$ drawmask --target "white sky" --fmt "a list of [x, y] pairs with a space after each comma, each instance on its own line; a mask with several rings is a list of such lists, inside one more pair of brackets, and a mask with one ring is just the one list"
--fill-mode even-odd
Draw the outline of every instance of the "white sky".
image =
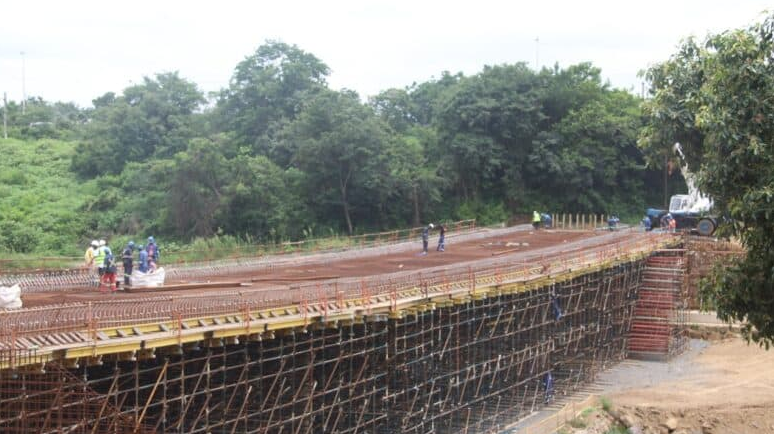
[[402, 87], [438, 76], [445, 70], [473, 75], [487, 65], [524, 61], [534, 67], [537, 50], [539, 66], [558, 64], [563, 67], [583, 61], [594, 62], [613, 86], [641, 90], [637, 73], [651, 64], [669, 58], [681, 38], [745, 26], [763, 17], [760, 13], [771, 6], [766, 1], [652, 0], [647, 2], [574, 0], [492, 1], [319, 0], [219, 1], [160, 1], [2, 0], [0, 7], [0, 92], [6, 91], [10, 100], [22, 99], [22, 50], [25, 58], [26, 94], [52, 101], [73, 101], [82, 106], [90, 105], [92, 99], [109, 91], [118, 91], [156, 72], [177, 71], [205, 91], [215, 91], [226, 86], [236, 64], [269, 38], [293, 44], [323, 60], [333, 70], [328, 82], [333, 89], [350, 88], [366, 97], [392, 87]]

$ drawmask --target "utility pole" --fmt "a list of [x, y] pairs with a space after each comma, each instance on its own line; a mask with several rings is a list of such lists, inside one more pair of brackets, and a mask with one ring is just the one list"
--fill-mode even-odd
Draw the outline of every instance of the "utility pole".
[[27, 102], [26, 93], [26, 82], [25, 59], [25, 52], [21, 50], [22, 68], [22, 114], [26, 114], [26, 106]]
[[4, 102], [3, 119], [4, 139], [8, 139], [7, 130], [7, 110], [8, 112], [7, 105], [7, 96], [6, 92], [4, 92], [3, 101]]
[[536, 45], [535, 64], [535, 69], [536, 73], [538, 71], [539, 63], [539, 37], [536, 37], [535, 40]]

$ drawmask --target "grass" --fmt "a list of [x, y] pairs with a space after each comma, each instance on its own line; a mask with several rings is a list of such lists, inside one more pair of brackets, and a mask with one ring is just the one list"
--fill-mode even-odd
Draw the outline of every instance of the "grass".
[[605, 432], [605, 434], [627, 434], [629, 433], [628, 429], [620, 425], [615, 425]]
[[577, 429], [586, 428], [587, 424], [585, 420], [581, 417], [579, 417], [581, 416], [574, 418], [567, 423], [572, 427]]
[[579, 417], [586, 418], [597, 409], [593, 408], [595, 407], [587, 407], [580, 413]]
[[11, 139], [0, 139], [0, 184], [0, 247], [13, 252], [35, 252], [40, 256], [51, 254], [68, 254], [68, 246], [79, 237], [79, 232], [83, 227], [83, 204], [99, 190], [94, 181], [80, 182], [69, 169], [71, 157], [75, 151], [76, 143], [48, 139], [33, 141], [26, 141]]
[[612, 408], [612, 404], [611, 400], [607, 397], [602, 397], [600, 398], [600, 402], [603, 410], [609, 413]]

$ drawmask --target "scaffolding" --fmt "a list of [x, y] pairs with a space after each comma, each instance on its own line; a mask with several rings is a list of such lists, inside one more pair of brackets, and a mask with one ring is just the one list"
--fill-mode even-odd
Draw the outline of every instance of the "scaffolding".
[[655, 252], [647, 260], [635, 310], [629, 347], [632, 356], [637, 358], [667, 360], [683, 352], [688, 344], [686, 322], [688, 299], [685, 282], [685, 249], [669, 249]]
[[[501, 274], [452, 279], [446, 274], [423, 279], [415, 302], [399, 306], [396, 298], [385, 313], [368, 304], [360, 306], [360, 313], [345, 320], [326, 315], [276, 330], [220, 338], [211, 333], [200, 341], [100, 356], [44, 362], [0, 371], [0, 431], [7, 433], [112, 433], [135, 432], [208, 433], [471, 433], [500, 432], [519, 419], [592, 380], [598, 372], [626, 356], [631, 321], [644, 268], [643, 259], [634, 259], [574, 272], [567, 279], [542, 278], [509, 290]], [[490, 277], [494, 286], [483, 292], [476, 286]], [[550, 266], [537, 265], [546, 277], [551, 275]], [[576, 262], [564, 263], [564, 270], [580, 265]]]

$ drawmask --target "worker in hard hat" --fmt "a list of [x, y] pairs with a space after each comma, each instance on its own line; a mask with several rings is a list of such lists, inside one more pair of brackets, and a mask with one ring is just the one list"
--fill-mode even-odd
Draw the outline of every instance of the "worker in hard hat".
[[[111, 293], [112, 292], [117, 290], [116, 279], [117, 267], [112, 252], [108, 246], [104, 246], [103, 253], [104, 251], [104, 258], [102, 268], [103, 268], [103, 272], [101, 280], [101, 284], [103, 284], [110, 288]], [[105, 291], [101, 285], [100, 287], [100, 291]]]
[[139, 271], [143, 273], [147, 273], [149, 269], [148, 264], [148, 254], [146, 248], [141, 243], [138, 247], [139, 253]]
[[94, 263], [95, 252], [98, 247], [98, 240], [92, 240], [90, 244], [86, 250], [84, 255], [85, 265], [87, 267], [93, 267]]
[[428, 251], [429, 234], [430, 232], [434, 227], [433, 223], [430, 223], [429, 225], [424, 228], [423, 228], [422, 232], [423, 250], [422, 255], [427, 255]]
[[97, 266], [98, 274], [100, 277], [100, 279], [103, 274], [104, 268], [103, 264], [105, 259], [106, 241], [103, 239], [98, 242], [98, 246], [95, 253], [94, 258], [94, 262]]
[[534, 229], [537, 230], [539, 229], [541, 221], [541, 217], [540, 213], [537, 212], [539, 211], [533, 211], [532, 224]]
[[541, 216], [541, 220], [543, 227], [547, 229], [552, 227], [552, 218], [550, 214], [546, 213], [542, 213]]
[[130, 277], [132, 273], [133, 269], [133, 252], [135, 244], [133, 241], [129, 241], [124, 249], [122, 253], [122, 260], [124, 271], [124, 285], [130, 285]]
[[148, 254], [148, 258], [149, 264], [150, 269], [155, 270], [159, 257], [159, 248], [155, 241], [154, 236], [149, 236], [147, 242], [146, 249]]

